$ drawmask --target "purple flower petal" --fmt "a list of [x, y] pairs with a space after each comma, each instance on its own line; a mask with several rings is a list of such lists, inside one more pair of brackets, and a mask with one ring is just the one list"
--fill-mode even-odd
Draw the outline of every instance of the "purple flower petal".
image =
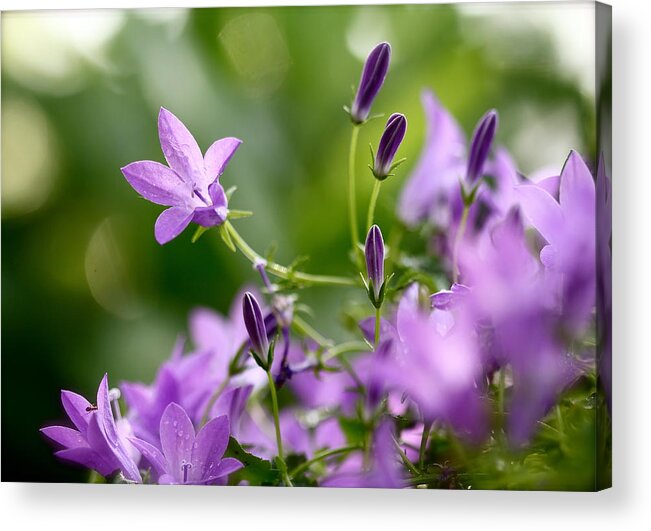
[[63, 390], [61, 393], [61, 398], [62, 404], [68, 416], [81, 434], [85, 436], [88, 426], [89, 418], [90, 416], [89, 409], [92, 405], [82, 396], [74, 392]]
[[191, 205], [193, 201], [192, 189], [176, 172], [160, 163], [152, 161], [138, 161], [127, 165], [121, 169], [124, 176], [131, 186], [144, 198], [159, 205], [168, 206]]
[[163, 153], [170, 167], [178, 173], [191, 190], [205, 181], [203, 159], [201, 151], [194, 137], [180, 120], [168, 110], [161, 108], [159, 114], [158, 121], [159, 137]]
[[215, 473], [228, 444], [229, 436], [229, 421], [227, 416], [223, 415], [208, 422], [200, 431], [196, 438], [196, 442], [193, 449], [191, 458], [192, 466], [190, 473], [190, 478], [194, 481], [200, 481], [209, 477], [215, 477]]
[[[572, 150], [561, 173], [559, 200], [563, 212], [575, 214], [593, 211], [595, 207], [596, 196], [595, 191], [595, 183], [590, 172], [581, 156]], [[589, 218], [594, 219], [593, 213]]]
[[178, 482], [182, 483], [182, 465], [191, 462], [193, 444], [195, 443], [195, 432], [191, 421], [182, 407], [175, 403], [171, 403], [166, 409], [161, 419], [160, 428], [160, 435], [162, 451], [165, 455], [167, 463], [167, 470]]
[[215, 141], [208, 149], [204, 157], [204, 162], [206, 182], [205, 183], [206, 188], [212, 183], [218, 179], [222, 174], [232, 157], [241, 144], [242, 140], [232, 137], [228, 137]]
[[188, 225], [191, 222], [194, 215], [194, 211], [185, 207], [171, 207], [160, 214], [155, 223], [155, 237], [158, 243], [162, 245], [177, 237]]
[[55, 456], [61, 459], [78, 464], [85, 467], [96, 471], [102, 475], [107, 476], [114, 472], [117, 468], [111, 463], [102, 458], [102, 456], [89, 447], [78, 447], [55, 452]]
[[544, 190], [533, 185], [523, 185], [516, 187], [515, 192], [520, 201], [520, 203], [523, 213], [533, 225], [550, 244], [554, 245], [562, 235], [563, 227], [563, 214], [560, 206], [550, 194]]
[[62, 426], [51, 426], [43, 428], [40, 430], [43, 434], [56, 443], [57, 443], [66, 448], [88, 447], [88, 444], [85, 438], [76, 430]]
[[162, 452], [152, 445], [143, 440], [134, 437], [128, 439], [133, 445], [152, 466], [160, 477], [166, 474], [166, 461]]
[[228, 475], [244, 467], [243, 464], [235, 458], [225, 458], [210, 471], [210, 476], [199, 481], [196, 483], [207, 484], [211, 484], [216, 480]]

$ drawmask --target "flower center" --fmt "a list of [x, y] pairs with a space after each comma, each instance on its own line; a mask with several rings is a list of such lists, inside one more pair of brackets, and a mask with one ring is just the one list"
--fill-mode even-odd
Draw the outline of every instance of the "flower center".
[[185, 462], [181, 465], [183, 477], [183, 483], [187, 483], [189, 470], [193, 467], [191, 463], [185, 463]]
[[210, 206], [210, 203], [205, 199], [201, 193], [198, 188], [194, 187], [193, 190], [193, 194], [194, 194], [202, 201], [208, 206]]

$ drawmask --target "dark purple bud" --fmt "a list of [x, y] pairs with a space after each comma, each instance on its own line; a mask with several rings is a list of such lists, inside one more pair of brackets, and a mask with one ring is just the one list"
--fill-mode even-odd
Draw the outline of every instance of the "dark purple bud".
[[498, 121], [497, 110], [490, 110], [479, 121], [473, 134], [467, 168], [466, 180], [469, 184], [473, 184], [482, 176], [485, 163], [488, 157], [497, 127]]
[[388, 43], [384, 42], [377, 45], [370, 53], [365, 63], [362, 73], [359, 86], [351, 107], [350, 112], [353, 122], [360, 124], [367, 120], [369, 115], [372, 104], [380, 89], [386, 76], [390, 62], [391, 48]]
[[243, 301], [243, 315], [244, 323], [250, 339], [252, 349], [262, 360], [266, 360], [269, 348], [269, 344], [265, 322], [260, 306], [256, 299], [250, 292], [246, 292]]
[[385, 252], [384, 243], [381, 231], [377, 225], [373, 225], [368, 233], [365, 244], [365, 256], [367, 268], [367, 272], [368, 280], [372, 288], [375, 301], [379, 302], [381, 288], [384, 282], [384, 256]]
[[380, 140], [374, 162], [373, 173], [377, 179], [384, 180], [391, 172], [393, 168], [393, 160], [399, 147], [403, 140], [407, 129], [407, 121], [404, 115], [397, 113], [390, 116]]

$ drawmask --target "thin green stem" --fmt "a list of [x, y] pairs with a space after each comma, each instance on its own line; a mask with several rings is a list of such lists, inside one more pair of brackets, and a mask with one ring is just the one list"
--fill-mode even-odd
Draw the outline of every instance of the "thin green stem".
[[469, 206], [464, 204], [462, 215], [457, 233], [454, 241], [453, 252], [453, 282], [457, 283], [459, 274], [458, 265], [458, 258], [459, 248], [464, 235], [468, 217], [469, 213]]
[[428, 440], [432, 425], [432, 422], [424, 422], [422, 435], [419, 450], [419, 467], [422, 472], [425, 466], [425, 457]]
[[370, 199], [367, 217], [367, 232], [373, 224], [374, 214], [379, 193], [382, 182], [376, 178]]
[[321, 358], [322, 364], [342, 354], [356, 352], [364, 352], [369, 351], [370, 345], [365, 342], [356, 341], [352, 341], [337, 345], [327, 350], [325, 355]]
[[333, 456], [347, 453], [363, 448], [359, 445], [350, 445], [344, 447], [326, 451], [315, 455], [312, 459], [306, 461], [299, 465], [289, 473], [290, 478], [295, 478], [299, 474], [308, 469], [309, 467], [318, 462]]
[[298, 333], [315, 341], [320, 347], [327, 348], [332, 347], [332, 341], [326, 338], [317, 331], [308, 323], [299, 316], [295, 315], [292, 321], [292, 326]]
[[556, 418], [559, 434], [560, 432], [560, 439], [564, 439], [565, 435], [564, 424], [562, 413], [560, 405], [557, 404], [555, 408]]
[[353, 278], [310, 274], [298, 271], [294, 271], [289, 268], [265, 259], [250, 247], [229, 221], [224, 221], [224, 227], [228, 232], [234, 244], [252, 264], [264, 263], [267, 271], [274, 275], [284, 279], [298, 281], [314, 285], [354, 286], [359, 283]]
[[395, 447], [399, 454], [404, 465], [408, 468], [411, 473], [415, 475], [419, 475], [420, 471], [413, 465], [404, 451], [403, 451], [398, 442], [394, 437], [393, 442]]
[[381, 322], [381, 307], [377, 307], [375, 314], [375, 327], [374, 344], [374, 348], [376, 352], [379, 345], [380, 338]]
[[288, 475], [286, 465], [284, 459], [284, 454], [279, 419], [279, 412], [277, 396], [275, 384], [270, 370], [266, 370], [267, 374], [272, 402], [272, 410], [276, 435], [279, 468], [284, 482], [287, 487], [292, 487], [293, 485]]
[[505, 367], [501, 367], [499, 374], [498, 387], [498, 396], [497, 394], [498, 402], [498, 410], [503, 423], [505, 412], [505, 393], [506, 375], [506, 371]]
[[351, 243], [356, 262], [359, 262], [359, 258], [358, 235], [359, 237], [356, 203], [355, 161], [359, 132], [359, 125], [355, 124], [353, 126], [351, 137], [348, 164], [348, 196], [351, 239]]
[[204, 413], [202, 417], [200, 427], [206, 424], [209, 419], [210, 412], [215, 403], [226, 387], [230, 381], [230, 376], [227, 376], [222, 382], [210, 398], [204, 410]]

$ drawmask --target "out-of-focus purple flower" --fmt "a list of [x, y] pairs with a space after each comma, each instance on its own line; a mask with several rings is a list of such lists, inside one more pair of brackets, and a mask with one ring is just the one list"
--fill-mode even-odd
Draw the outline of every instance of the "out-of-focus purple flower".
[[374, 176], [381, 181], [387, 178], [391, 173], [395, 167], [393, 162], [397, 151], [404, 138], [407, 127], [407, 121], [404, 115], [397, 113], [393, 113], [390, 117], [387, 122], [379, 143], [377, 152], [374, 159], [374, 165], [372, 169]]
[[183, 408], [175, 403], [171, 403], [166, 409], [161, 419], [160, 430], [161, 450], [141, 439], [131, 438], [130, 442], [136, 447], [152, 466], [160, 484], [195, 484], [206, 485], [218, 483], [226, 476], [243, 467], [242, 463], [232, 458], [223, 458], [229, 439], [229, 422], [226, 416], [217, 417], [207, 423], [196, 435], [192, 422]]
[[359, 86], [349, 112], [354, 123], [359, 124], [365, 122], [368, 118], [372, 104], [382, 86], [389, 67], [391, 52], [391, 48], [389, 43], [384, 42], [377, 45], [370, 53], [366, 60], [362, 73]]
[[449, 310], [455, 308], [468, 294], [471, 289], [462, 284], [454, 283], [449, 290], [441, 290], [430, 297], [432, 308], [442, 310]]
[[432, 91], [423, 91], [421, 98], [425, 113], [427, 130], [425, 143], [419, 160], [402, 190], [398, 205], [398, 217], [409, 226], [414, 226], [420, 222], [428, 220], [440, 226], [447, 226], [451, 217], [450, 204], [451, 191], [454, 187], [459, 197], [459, 180], [463, 175], [465, 164], [465, 141], [464, 134], [454, 118], [437, 99]]
[[536, 424], [552, 407], [560, 394], [578, 375], [576, 364], [559, 338], [560, 314], [551, 291], [548, 276], [544, 274], [537, 260], [529, 251], [519, 210], [515, 208], [511, 210], [504, 220], [493, 229], [490, 239], [483, 241], [484, 247], [479, 250], [467, 244], [461, 251], [461, 261], [467, 282], [472, 288], [460, 309], [470, 314], [467, 320], [485, 323], [490, 329], [490, 345], [481, 345], [485, 366], [495, 362], [498, 367], [511, 366], [513, 383], [508, 404], [508, 432], [511, 443], [516, 447], [526, 443], [534, 432]]
[[382, 304], [381, 296], [383, 286], [385, 281], [384, 270], [384, 260], [385, 250], [384, 243], [381, 231], [377, 225], [373, 225], [368, 232], [365, 244], [365, 255], [367, 270], [367, 275], [369, 286], [369, 295], [377, 308]]
[[158, 431], [161, 417], [169, 404], [173, 402], [180, 403], [197, 423], [203, 415], [205, 406], [211, 395], [226, 377], [213, 369], [213, 354], [207, 350], [183, 355], [183, 341], [178, 341], [171, 357], [160, 368], [153, 384], [149, 386], [139, 382], [123, 382], [120, 386], [129, 409], [129, 418], [136, 436], [156, 445], [160, 442]]
[[612, 387], [612, 261], [610, 244], [612, 228], [612, 197], [610, 180], [607, 175], [605, 161], [602, 153], [599, 159], [597, 171], [596, 194], [597, 223], [596, 227], [597, 233], [596, 241], [597, 245], [597, 307], [596, 318], [597, 328], [597, 351], [599, 380], [605, 392], [608, 405], [611, 411]]
[[97, 394], [97, 406], [93, 405], [80, 395], [66, 390], [61, 392], [61, 400], [65, 410], [76, 429], [60, 426], [42, 427], [41, 432], [63, 448], [54, 454], [60, 458], [94, 470], [105, 477], [119, 470], [126, 480], [141, 483], [141, 476], [126, 438], [131, 433], [127, 419], [120, 419], [116, 423], [111, 410], [107, 375], [105, 374], [100, 383]]
[[372, 451], [373, 458], [370, 469], [366, 470], [363, 465], [363, 461], [358, 453], [352, 454], [345, 460], [343, 464], [320, 484], [325, 487], [350, 488], [400, 488], [404, 486], [404, 472], [395, 446], [393, 429], [391, 422], [384, 420], [378, 427], [374, 433]]
[[463, 328], [463, 322], [457, 323], [454, 330], [443, 335], [438, 329], [438, 313], [423, 311], [418, 305], [417, 294], [418, 286], [413, 285], [403, 296], [399, 304], [397, 319], [397, 330], [403, 345], [403, 353], [386, 371], [386, 378], [389, 385], [406, 394], [417, 404], [425, 420], [430, 421], [440, 419], [450, 423], [461, 434], [475, 440], [481, 439], [485, 434], [485, 423], [484, 412], [475, 382], [481, 371], [480, 356], [471, 331]]
[[481, 118], [477, 125], [472, 137], [467, 165], [466, 178], [466, 182], [471, 185], [475, 183], [483, 175], [484, 167], [490, 151], [497, 126], [498, 119], [496, 110], [490, 110]]
[[260, 306], [253, 294], [249, 292], [246, 292], [243, 299], [243, 318], [251, 343], [252, 350], [265, 367], [268, 363], [267, 357], [269, 352], [269, 342], [265, 323]]
[[516, 188], [524, 214], [548, 243], [541, 251], [540, 258], [551, 278], [555, 277], [559, 287], [561, 305], [567, 328], [573, 332], [581, 332], [585, 327], [591, 315], [595, 300], [596, 260], [596, 241], [595, 230], [596, 204], [595, 183], [589, 170], [579, 154], [572, 150], [561, 173], [559, 197], [558, 203], [545, 189], [535, 185], [523, 185]]
[[206, 228], [222, 224], [226, 219], [228, 214], [226, 193], [218, 180], [231, 158], [241, 143], [240, 139], [229, 137], [218, 140], [211, 145], [203, 157], [197, 142], [182, 122], [168, 110], [161, 108], [158, 119], [158, 125], [161, 148], [169, 166], [152, 161], [139, 161], [129, 164], [121, 169], [127, 181], [143, 198], [160, 205], [170, 207], [159, 216], [155, 224], [155, 236], [158, 243], [164, 244], [176, 238], [191, 221]]

